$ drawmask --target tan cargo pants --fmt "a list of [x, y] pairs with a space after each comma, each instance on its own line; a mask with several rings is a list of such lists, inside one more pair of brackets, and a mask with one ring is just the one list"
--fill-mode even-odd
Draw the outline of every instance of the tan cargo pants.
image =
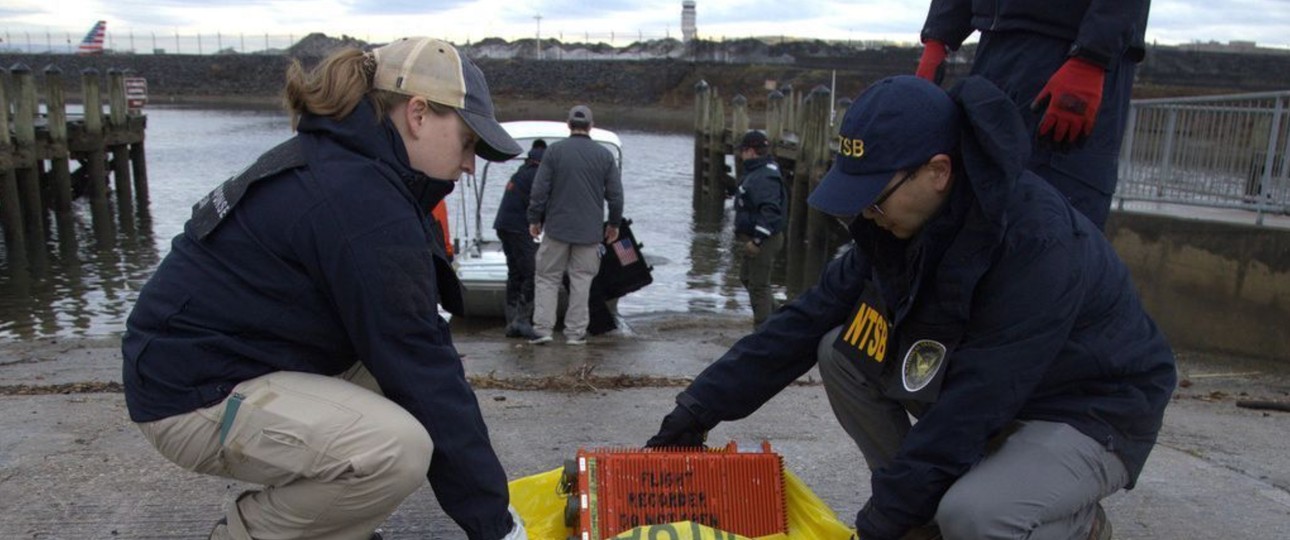
[[557, 320], [558, 299], [563, 277], [567, 272], [570, 281], [568, 299], [564, 319], [564, 333], [567, 339], [585, 339], [590, 319], [588, 303], [591, 284], [600, 269], [600, 244], [570, 244], [545, 236], [537, 250], [535, 262], [535, 303], [533, 319], [535, 333], [541, 336], [552, 336]]
[[186, 469], [263, 485], [265, 489], [242, 492], [226, 514], [227, 526], [218, 526], [211, 537], [241, 540], [264, 539], [365, 539], [412, 493], [425, 483], [433, 446], [425, 429], [409, 412], [381, 395], [376, 381], [360, 363], [337, 378], [297, 372], [277, 372], [237, 384], [229, 398], [214, 406], [152, 422], [138, 424], [144, 435], [162, 455]]

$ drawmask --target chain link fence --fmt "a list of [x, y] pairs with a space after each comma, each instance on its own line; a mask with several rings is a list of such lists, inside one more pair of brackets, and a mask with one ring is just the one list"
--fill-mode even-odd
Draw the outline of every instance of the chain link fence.
[[[237, 33], [189, 34], [158, 32], [109, 31], [104, 44], [105, 50], [120, 54], [187, 54], [198, 55], [221, 54], [281, 54], [305, 35], [281, 34], [255, 34]], [[69, 32], [33, 31], [18, 31], [4, 30], [1, 34], [0, 51], [29, 54], [70, 54], [75, 53], [83, 35]]]

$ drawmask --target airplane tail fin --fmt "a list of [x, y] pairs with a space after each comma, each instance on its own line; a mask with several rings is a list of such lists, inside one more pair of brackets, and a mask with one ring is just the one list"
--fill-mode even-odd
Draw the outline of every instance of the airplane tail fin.
[[106, 21], [100, 19], [89, 31], [77, 47], [77, 54], [88, 55], [104, 53], [104, 42], [106, 31]]

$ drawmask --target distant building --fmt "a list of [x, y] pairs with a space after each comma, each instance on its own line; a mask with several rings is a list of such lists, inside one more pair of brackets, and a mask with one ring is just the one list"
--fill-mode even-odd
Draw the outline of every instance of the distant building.
[[1195, 42], [1177, 45], [1178, 49], [1203, 52], [1228, 53], [1271, 54], [1288, 54], [1290, 51], [1280, 48], [1259, 47], [1256, 41], [1248, 40], [1230, 40], [1227, 44], [1212, 40], [1207, 42]]
[[683, 0], [682, 5], [682, 22], [681, 26], [682, 30], [683, 42], [688, 43], [692, 41], [696, 38], [697, 31], [696, 24], [696, 4], [695, 0]]

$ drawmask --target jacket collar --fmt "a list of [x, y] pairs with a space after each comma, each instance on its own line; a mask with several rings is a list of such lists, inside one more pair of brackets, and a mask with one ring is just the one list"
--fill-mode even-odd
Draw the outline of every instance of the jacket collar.
[[761, 156], [743, 161], [743, 167], [746, 172], [750, 172], [767, 165], [772, 162], [773, 156]]
[[1030, 136], [1012, 100], [990, 82], [977, 75], [961, 81], [950, 92], [951, 97], [959, 104], [965, 118], [961, 152], [964, 172], [984, 219], [999, 229], [1006, 226], [1006, 207], [1031, 153]]
[[417, 203], [418, 207], [427, 211], [454, 190], [455, 183], [450, 180], [432, 178], [412, 168], [402, 136], [388, 118], [376, 118], [376, 113], [368, 99], [362, 99], [350, 114], [339, 120], [307, 113], [303, 114], [297, 131], [327, 137], [342, 146], [363, 156], [376, 160], [389, 167], [401, 180], [407, 196]]
[[304, 113], [298, 125], [298, 132], [324, 136], [361, 155], [378, 160], [394, 168], [400, 176], [413, 174], [402, 137], [389, 119], [376, 117], [375, 111], [368, 99], [362, 99], [350, 114], [340, 119]]

